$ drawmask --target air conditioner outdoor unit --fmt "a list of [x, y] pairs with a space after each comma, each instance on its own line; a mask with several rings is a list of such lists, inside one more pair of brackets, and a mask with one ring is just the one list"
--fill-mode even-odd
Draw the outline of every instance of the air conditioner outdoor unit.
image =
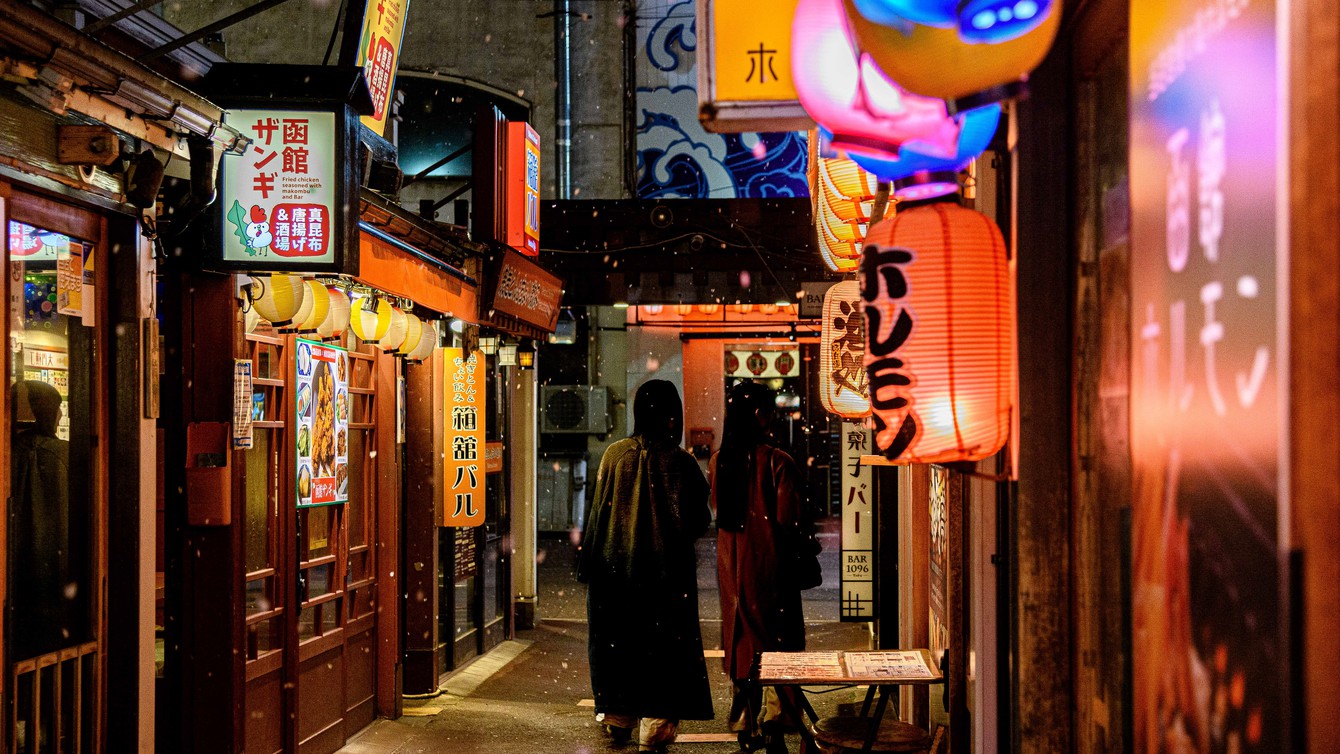
[[567, 386], [543, 386], [541, 397], [541, 431], [545, 433], [575, 433], [604, 434], [610, 431], [611, 427], [609, 412], [610, 400], [608, 387], [571, 385]]

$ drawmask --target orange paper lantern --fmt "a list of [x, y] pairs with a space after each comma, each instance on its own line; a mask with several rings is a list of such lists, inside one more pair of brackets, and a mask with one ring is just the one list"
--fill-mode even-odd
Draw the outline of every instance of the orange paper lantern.
[[833, 285], [825, 294], [822, 313], [820, 360], [820, 396], [822, 404], [826, 410], [845, 419], [857, 419], [870, 414], [867, 373], [864, 366], [865, 342], [859, 283], [855, 281], [845, 281]]
[[1008, 439], [1011, 423], [1015, 325], [1012, 287], [1004, 243], [998, 227], [984, 215], [943, 201], [908, 210], [873, 226], [866, 240], [860, 275], [866, 330], [865, 364], [870, 386], [876, 446], [884, 456], [902, 463], [939, 463], [980, 460], [997, 452]]
[[862, 241], [867, 231], [877, 191], [877, 179], [848, 158], [821, 158], [817, 151], [818, 138], [811, 134], [811, 158], [810, 187], [820, 254], [831, 270], [842, 273], [854, 271], [859, 263]]

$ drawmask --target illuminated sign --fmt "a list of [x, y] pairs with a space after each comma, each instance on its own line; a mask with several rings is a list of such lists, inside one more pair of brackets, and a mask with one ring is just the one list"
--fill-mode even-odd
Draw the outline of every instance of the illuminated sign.
[[562, 295], [562, 281], [520, 254], [510, 251], [503, 255], [498, 268], [495, 287], [490, 308], [550, 332], [555, 331]]
[[323, 343], [298, 339], [295, 345], [296, 432], [295, 441], [297, 507], [305, 507], [343, 503], [347, 501], [349, 483], [348, 428], [351, 406], [348, 392], [349, 358], [345, 349]]
[[505, 221], [506, 243], [527, 256], [537, 256], [539, 251], [540, 155], [539, 137], [535, 130], [526, 122], [508, 122], [506, 134], [507, 143]]
[[368, 0], [364, 14], [364, 24], [358, 52], [358, 66], [363, 69], [374, 107], [374, 114], [361, 116], [361, 122], [379, 136], [385, 134], [400, 50], [408, 8], [409, 0]]
[[697, 25], [699, 43], [698, 90], [701, 121], [708, 130], [720, 132], [781, 131], [809, 129], [814, 125], [798, 102], [792, 74], [791, 41], [792, 20], [799, 0], [773, 0], [763, 12], [755, 0], [704, 0], [698, 3]]
[[481, 351], [466, 352], [459, 348], [444, 348], [443, 353], [445, 442], [444, 453], [444, 474], [443, 527], [474, 527], [483, 524], [485, 515], [485, 493], [484, 476], [487, 472], [485, 432], [485, 357]]
[[1140, 650], [1132, 653], [1134, 751], [1154, 751], [1184, 745], [1160, 729], [1170, 721], [1200, 719], [1205, 707], [1165, 685], [1168, 678], [1196, 678], [1197, 689], [1231, 688], [1231, 712], [1202, 729], [1244, 751], [1287, 751], [1298, 704], [1285, 690], [1292, 603], [1280, 587], [1290, 579], [1281, 569], [1289, 542], [1287, 501], [1288, 393], [1287, 288], [1289, 263], [1287, 209], [1289, 151], [1280, 145], [1287, 132], [1289, 108], [1283, 98], [1290, 30], [1278, 22], [1292, 13], [1285, 2], [1268, 0], [1133, 0], [1130, 4], [1129, 270], [1131, 519], [1130, 620]]
[[224, 119], [253, 140], [247, 154], [222, 160], [222, 202], [225, 214], [221, 237], [224, 263], [245, 263], [257, 269], [316, 264], [335, 264], [339, 241], [337, 209], [342, 201], [337, 191], [336, 144], [336, 115], [331, 112], [261, 110], [231, 110]]

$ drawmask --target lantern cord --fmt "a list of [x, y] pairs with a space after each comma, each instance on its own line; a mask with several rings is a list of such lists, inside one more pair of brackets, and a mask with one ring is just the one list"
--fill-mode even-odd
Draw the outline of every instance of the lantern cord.
[[344, 23], [344, 18], [347, 8], [348, 0], [344, 0], [340, 5], [336, 20], [329, 39], [328, 46], [323, 59], [323, 65], [328, 65], [330, 60], [338, 33]]

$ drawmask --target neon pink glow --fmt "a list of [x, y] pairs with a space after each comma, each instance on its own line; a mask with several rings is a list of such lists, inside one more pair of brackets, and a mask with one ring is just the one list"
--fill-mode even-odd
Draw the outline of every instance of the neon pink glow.
[[920, 152], [941, 157], [955, 154], [960, 124], [948, 115], [944, 101], [906, 93], [868, 57], [859, 55], [849, 30], [841, 0], [800, 0], [793, 23], [793, 74], [800, 102], [813, 119], [833, 133], [833, 147], [875, 156], [896, 159], [900, 146], [915, 141]]

